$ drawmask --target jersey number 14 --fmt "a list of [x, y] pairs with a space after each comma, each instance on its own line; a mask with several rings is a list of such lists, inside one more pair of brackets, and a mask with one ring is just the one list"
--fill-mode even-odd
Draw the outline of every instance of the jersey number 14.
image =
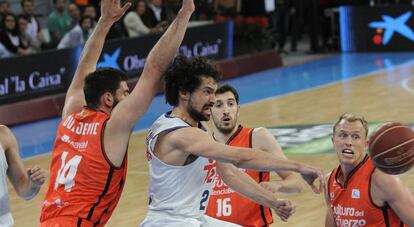
[[76, 155], [69, 160], [69, 161], [65, 162], [68, 154], [65, 150], [62, 154], [61, 159], [61, 166], [58, 172], [56, 177], [54, 189], [57, 190], [57, 189], [60, 183], [64, 185], [64, 189], [66, 192], [70, 192], [72, 187], [75, 185], [74, 177], [75, 178], [78, 167], [79, 164], [82, 158], [82, 156]]

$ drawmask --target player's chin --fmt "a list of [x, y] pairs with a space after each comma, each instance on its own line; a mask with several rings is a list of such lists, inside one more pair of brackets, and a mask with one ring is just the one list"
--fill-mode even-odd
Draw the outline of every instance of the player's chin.
[[209, 113], [204, 113], [203, 115], [203, 119], [201, 120], [205, 121], [209, 121], [211, 116], [211, 114]]

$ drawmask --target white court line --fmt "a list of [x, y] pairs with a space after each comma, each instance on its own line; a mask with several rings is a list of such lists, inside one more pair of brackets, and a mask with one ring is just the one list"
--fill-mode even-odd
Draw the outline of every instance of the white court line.
[[408, 79], [404, 79], [401, 83], [401, 85], [407, 92], [412, 93], [414, 94], [414, 88], [410, 87], [409, 82], [412, 80], [414, 80], [414, 78], [406, 78]]

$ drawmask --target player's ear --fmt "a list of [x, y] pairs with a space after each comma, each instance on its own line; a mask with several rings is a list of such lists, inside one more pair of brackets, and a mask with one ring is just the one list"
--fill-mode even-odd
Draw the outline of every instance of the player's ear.
[[112, 94], [109, 92], [105, 92], [101, 97], [101, 103], [105, 105], [105, 106], [112, 107], [114, 102], [114, 98]]
[[179, 95], [180, 99], [184, 100], [185, 101], [189, 100], [190, 92], [182, 90], [179, 90]]

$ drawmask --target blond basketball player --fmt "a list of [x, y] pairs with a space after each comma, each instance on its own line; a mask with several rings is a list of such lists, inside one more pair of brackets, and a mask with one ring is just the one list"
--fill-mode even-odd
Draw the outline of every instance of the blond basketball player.
[[111, 27], [126, 11], [130, 3], [121, 6], [119, 0], [101, 0], [101, 16], [91, 36], [87, 41], [74, 77], [67, 93], [61, 121], [59, 125], [52, 154], [50, 184], [43, 203], [40, 220], [42, 227], [57, 226], [104, 226], [111, 216], [120, 198], [125, 182], [127, 167], [127, 151], [130, 134], [138, 119], [144, 114], [157, 90], [161, 76], [176, 53], [185, 33], [189, 19], [194, 9], [194, 3], [190, 0], [184, 0], [181, 9], [172, 23], [148, 55], [143, 71], [133, 91], [129, 94], [125, 73], [115, 69], [95, 69], [104, 44], [105, 37]]
[[333, 135], [332, 140], [340, 165], [329, 174], [327, 188], [325, 195], [328, 206], [325, 227], [342, 226], [392, 227], [400, 227], [405, 226], [414, 227], [414, 199], [410, 191], [402, 182], [398, 176], [386, 174], [375, 168], [373, 163], [365, 152], [367, 148], [368, 142], [367, 138], [368, 132], [368, 126], [366, 120], [362, 117], [356, 116], [352, 114], [345, 114], [340, 116], [333, 129]]
[[[256, 149], [228, 146], [214, 141], [212, 137], [206, 133], [204, 127], [199, 122], [209, 120], [211, 113], [211, 108], [214, 104], [215, 95], [219, 73], [208, 60], [202, 57], [197, 57], [189, 59], [185, 57], [177, 57], [166, 72], [165, 79], [165, 95], [167, 103], [173, 106], [172, 111], [164, 114], [155, 121], [150, 130], [147, 139], [147, 157], [149, 164], [150, 177], [149, 196], [149, 211], [141, 226], [239, 226], [235, 224], [223, 222], [204, 215], [202, 211], [207, 204], [211, 187], [214, 182], [216, 173], [215, 162], [230, 163], [241, 168], [268, 171], [295, 171], [301, 173], [318, 193], [323, 189], [313, 184], [318, 178], [323, 186], [323, 178], [321, 170], [296, 162], [290, 161]], [[237, 190], [244, 188], [245, 195], [266, 206], [276, 209], [276, 213], [285, 221], [294, 213], [294, 207], [290, 201], [278, 199], [276, 195], [265, 189], [244, 173], [235, 168], [229, 168], [225, 165], [216, 164], [220, 174], [228, 174], [228, 179], [237, 180]], [[243, 178], [240, 182], [237, 178]]]
[[39, 191], [41, 186], [45, 181], [46, 175], [44, 170], [37, 166], [25, 170], [24, 166], [19, 154], [18, 144], [15, 137], [9, 129], [5, 125], [0, 125], [0, 226], [7, 227], [12, 226], [14, 222], [10, 211], [8, 190], [6, 178], [8, 177], [18, 195], [27, 200], [32, 199]]
[[[216, 91], [215, 103], [211, 110], [211, 118], [213, 121], [213, 136], [215, 140], [221, 143], [233, 146], [240, 147], [255, 148], [272, 154], [286, 160], [287, 159], [278, 143], [266, 128], [247, 128], [237, 124], [240, 109], [239, 102], [239, 96], [237, 90], [229, 85], [225, 84], [220, 86]], [[231, 189], [235, 185], [226, 185], [222, 181], [232, 182], [224, 178], [228, 175], [217, 175], [215, 181], [206, 210], [207, 215], [218, 219], [238, 224], [243, 226], [256, 227], [268, 226], [273, 223], [273, 219], [270, 208], [266, 207], [251, 200]], [[275, 193], [277, 192], [292, 193], [302, 191], [303, 187], [299, 174], [291, 172], [275, 172], [284, 180], [276, 182], [269, 182], [270, 174], [268, 171], [263, 172], [250, 170], [244, 170], [249, 176], [264, 187]]]

